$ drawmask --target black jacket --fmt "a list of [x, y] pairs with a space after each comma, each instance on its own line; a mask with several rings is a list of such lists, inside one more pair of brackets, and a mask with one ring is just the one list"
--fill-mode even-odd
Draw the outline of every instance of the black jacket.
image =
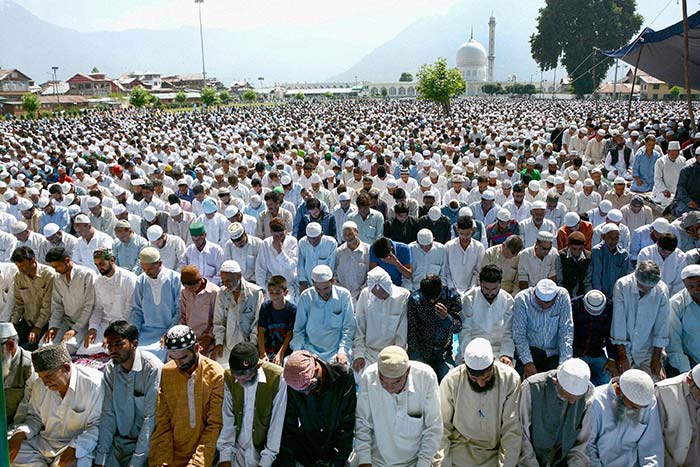
[[354, 433], [356, 402], [355, 382], [352, 370], [346, 365], [318, 360], [324, 370], [326, 377], [319, 393], [312, 392], [309, 396], [288, 387], [288, 398], [280, 449], [275, 466], [293, 467], [297, 461], [305, 466], [313, 466], [316, 462], [337, 467], [344, 467], [352, 450]]

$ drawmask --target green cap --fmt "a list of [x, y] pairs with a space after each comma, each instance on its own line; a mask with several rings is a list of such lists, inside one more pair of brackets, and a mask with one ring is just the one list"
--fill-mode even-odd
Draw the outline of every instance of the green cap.
[[189, 230], [190, 234], [194, 236], [199, 236], [204, 234], [205, 232], [205, 227], [203, 223], [201, 222], [195, 222], [190, 225]]
[[284, 188], [280, 186], [275, 186], [277, 187], [273, 188], [273, 191], [279, 194], [284, 194]]

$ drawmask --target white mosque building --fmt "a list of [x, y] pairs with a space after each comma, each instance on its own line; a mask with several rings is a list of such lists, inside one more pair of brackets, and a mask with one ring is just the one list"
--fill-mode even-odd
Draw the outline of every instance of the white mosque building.
[[493, 82], [493, 69], [495, 57], [494, 53], [495, 47], [495, 19], [492, 14], [489, 21], [489, 46], [488, 53], [482, 44], [473, 38], [473, 29], [472, 29], [469, 40], [461, 45], [458, 49], [456, 55], [456, 66], [460, 71], [466, 83], [465, 95], [477, 95], [482, 94], [481, 87], [488, 82]]

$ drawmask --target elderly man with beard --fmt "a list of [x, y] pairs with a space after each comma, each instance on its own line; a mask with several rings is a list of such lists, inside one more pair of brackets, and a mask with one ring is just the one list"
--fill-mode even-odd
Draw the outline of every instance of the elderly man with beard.
[[680, 274], [685, 288], [670, 299], [670, 342], [666, 350], [668, 355], [668, 365], [678, 372], [687, 372], [700, 361], [700, 322], [700, 265], [694, 264], [685, 267]]
[[70, 254], [73, 254], [79, 240], [74, 236], [60, 229], [58, 225], [53, 223], [49, 223], [44, 227], [42, 232], [44, 236], [50, 244], [50, 248], [61, 247], [65, 248]]
[[249, 234], [245, 230], [243, 225], [239, 222], [233, 222], [228, 227], [229, 240], [225, 243], [224, 250], [224, 261], [229, 260], [234, 260], [241, 266], [243, 278], [249, 282], [255, 282], [255, 267], [257, 258], [262, 242], [259, 238]]
[[566, 361], [558, 369], [534, 375], [523, 382], [520, 404], [520, 414], [523, 431], [522, 448], [518, 465], [522, 467], [538, 467], [542, 466], [563, 467], [584, 467], [588, 465], [588, 458], [586, 454], [586, 447], [589, 433], [586, 416], [595, 387], [590, 382], [590, 371], [588, 365], [582, 360], [575, 358]]
[[381, 268], [375, 268], [368, 272], [367, 286], [360, 294], [356, 308], [356, 330], [353, 348], [353, 369], [360, 376], [365, 368], [376, 361], [381, 350], [389, 345], [393, 345], [405, 348], [407, 344], [407, 303], [410, 293], [407, 289], [393, 285], [389, 274]]
[[204, 224], [198, 221], [190, 225], [190, 233], [192, 237], [192, 244], [188, 245], [185, 251], [185, 259], [186, 263], [197, 267], [204, 278], [219, 286], [221, 282], [219, 270], [223, 261], [223, 249], [217, 244], [208, 240]]
[[444, 467], [458, 466], [515, 467], [518, 461], [522, 440], [522, 430], [520, 422], [519, 403], [521, 393], [519, 376], [515, 370], [495, 359], [491, 345], [486, 339], [476, 338], [466, 346], [464, 354], [464, 363], [450, 371], [440, 384], [441, 411], [443, 422], [443, 434], [440, 448], [435, 457], [435, 463]]
[[156, 424], [152, 435], [148, 462], [148, 466], [165, 467], [211, 466], [215, 458], [216, 445], [222, 426], [222, 407], [224, 392], [224, 370], [219, 364], [200, 354], [201, 348], [192, 329], [184, 325], [176, 325], [167, 332], [164, 339], [164, 346], [168, 353], [169, 361], [162, 369], [160, 386], [156, 411]]
[[112, 361], [104, 368], [104, 380], [105, 394], [99, 428], [99, 434], [93, 467], [143, 467], [147, 465], [151, 436], [155, 423], [155, 412], [161, 373], [163, 363], [149, 352], [142, 352], [138, 347], [139, 333], [137, 327], [123, 320], [116, 320], [108, 325], [104, 332], [104, 343]]
[[501, 363], [513, 366], [515, 349], [512, 334], [512, 323], [514, 299], [510, 294], [501, 288], [503, 273], [500, 267], [492, 264], [486, 264], [481, 269], [479, 275], [479, 285], [472, 288], [462, 297], [462, 327], [459, 335], [460, 349], [457, 355], [463, 355], [466, 345], [475, 338], [482, 337], [489, 341], [495, 354]]
[[700, 434], [697, 428], [700, 422], [700, 363], [691, 370], [656, 384], [656, 398], [658, 405], [661, 428], [664, 438], [666, 466], [691, 466], [700, 464]]
[[658, 265], [652, 261], [641, 261], [634, 272], [619, 279], [615, 285], [613, 299], [613, 315], [611, 331], [611, 342], [617, 346], [617, 359], [618, 371], [622, 373], [630, 368], [635, 368], [644, 370], [657, 380], [665, 379], [665, 373], [661, 359], [663, 349], [669, 344], [669, 298], [668, 289], [661, 279], [661, 273]]
[[379, 353], [377, 362], [369, 365], [363, 374], [359, 389], [355, 428], [355, 457], [360, 467], [389, 467], [406, 466], [429, 467], [440, 444], [442, 436], [442, 423], [437, 379], [433, 370], [423, 363], [411, 361], [403, 348], [396, 346], [388, 346]]
[[232, 260], [226, 260], [221, 267], [222, 286], [216, 293], [216, 298], [213, 316], [213, 333], [216, 344], [211, 353], [211, 358], [225, 366], [229, 359], [229, 354], [235, 345], [242, 342], [250, 342], [257, 345], [258, 333], [257, 323], [264, 297], [262, 288], [242, 278], [242, 270], [239, 264]]
[[32, 353], [32, 362], [38, 377], [27, 390], [27, 416], [8, 432], [10, 461], [11, 465], [17, 467], [66, 466], [91, 467], [99, 431], [99, 425], [104, 395], [102, 375], [94, 369], [72, 364], [69, 353], [63, 344], [44, 346]]
[[89, 322], [89, 328], [83, 343], [78, 349], [77, 354], [82, 355], [90, 355], [103, 352], [102, 340], [98, 337], [103, 335], [109, 324], [115, 321], [128, 319], [133, 302], [133, 297], [137, 276], [131, 272], [116, 265], [114, 255], [110, 249], [98, 249], [93, 254], [95, 265], [101, 275], [95, 279], [95, 307]]
[[650, 376], [640, 370], [632, 369], [622, 374], [619, 378], [615, 378], [607, 385], [596, 387], [589, 413], [590, 434], [587, 452], [591, 467], [652, 467], [664, 465], [664, 444], [660, 426], [658, 405], [654, 397], [654, 384]]
[[326, 361], [305, 350], [293, 352], [286, 360], [283, 375], [288, 387], [287, 394], [288, 398], [280, 451], [276, 465], [283, 467], [293, 467], [297, 465], [320, 467], [344, 467], [352, 451], [353, 433], [356, 417], [356, 400], [355, 383], [351, 368], [343, 363]]
[[257, 346], [249, 341], [235, 344], [229, 356], [229, 368], [224, 374], [223, 426], [217, 442], [219, 454], [219, 467], [270, 467], [276, 459], [279, 450], [287, 402], [287, 386], [282, 375], [282, 367], [260, 359]]
[[361, 291], [366, 286], [367, 275], [369, 268], [369, 255], [370, 245], [360, 240], [358, 229], [356, 224], [351, 221], [347, 221], [342, 226], [342, 239], [344, 242], [338, 247], [336, 255], [335, 276], [338, 285], [343, 287], [350, 291], [353, 302], [355, 304]]
[[7, 424], [11, 425], [17, 413], [19, 419], [26, 415], [26, 408], [18, 410], [25, 393], [25, 387], [31, 385], [36, 376], [32, 366], [31, 353], [20, 347], [18, 335], [12, 323], [0, 323], [0, 350], [2, 354], [2, 373], [5, 398], [5, 405]]

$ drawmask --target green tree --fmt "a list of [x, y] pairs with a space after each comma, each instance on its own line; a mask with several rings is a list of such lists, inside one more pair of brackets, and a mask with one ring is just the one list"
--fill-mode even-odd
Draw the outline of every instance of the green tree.
[[42, 106], [38, 96], [32, 93], [27, 93], [22, 96], [22, 106], [23, 110], [27, 112], [30, 115], [34, 116], [38, 110]]
[[574, 93], [580, 96], [592, 93], [602, 81], [613, 62], [598, 54], [592, 55], [593, 47], [603, 50], [617, 49], [627, 43], [642, 25], [643, 19], [636, 11], [636, 0], [546, 0], [546, 6], [540, 9], [537, 21], [537, 32], [530, 37], [531, 53], [533, 58], [542, 70], [548, 70], [556, 67], [560, 57], [562, 62], [573, 81]]
[[140, 108], [145, 106], [151, 102], [151, 95], [146, 89], [141, 86], [135, 86], [131, 91], [129, 99], [130, 104], [136, 108]]
[[686, 91], [682, 88], [678, 86], [673, 86], [669, 91], [669, 93], [672, 97], [673, 100], [678, 100], [680, 95]]
[[228, 90], [221, 90], [223, 91], [219, 92], [218, 97], [219, 101], [223, 104], [228, 104], [231, 100], [231, 96]]
[[305, 100], [305, 96], [306, 97], [303, 93], [299, 92], [294, 95], [294, 99], [301, 101]]
[[387, 89], [386, 88], [382, 88], [381, 91], [381, 96], [383, 97], [387, 97], [388, 93]]
[[412, 73], [406, 72], [404, 72], [400, 75], [399, 82], [411, 82], [413, 81], [413, 77]]
[[206, 106], [210, 106], [219, 103], [218, 96], [216, 91], [213, 87], [207, 86], [202, 91], [200, 99], [202, 103]]
[[243, 100], [248, 102], [252, 102], [257, 100], [257, 94], [254, 90], [250, 89], [244, 91], [242, 95]]
[[486, 94], [492, 95], [501, 93], [504, 91], [499, 82], [496, 84], [487, 84], [482, 87], [482, 91]]
[[324, 93], [324, 97], [327, 99], [332, 99], [334, 98], [334, 94], [332, 92], [328, 91]]
[[161, 99], [154, 95], [149, 95], [149, 103], [152, 107], [157, 108], [159, 109], [163, 107], [163, 105]]
[[100, 73], [100, 71], [97, 67], [93, 67], [91, 71], [91, 74], [95, 74]]
[[417, 92], [422, 99], [426, 99], [432, 101], [441, 106], [446, 115], [450, 116], [450, 99], [464, 93], [466, 89], [466, 84], [459, 70], [455, 68], [451, 69], [447, 69], [447, 59], [442, 57], [437, 59], [434, 65], [424, 64], [421, 68], [417, 75], [418, 81]]
[[179, 93], [176, 93], [174, 101], [179, 105], [177, 106], [185, 106], [187, 102], [187, 96], [185, 92], [181, 91], [177, 92]]

